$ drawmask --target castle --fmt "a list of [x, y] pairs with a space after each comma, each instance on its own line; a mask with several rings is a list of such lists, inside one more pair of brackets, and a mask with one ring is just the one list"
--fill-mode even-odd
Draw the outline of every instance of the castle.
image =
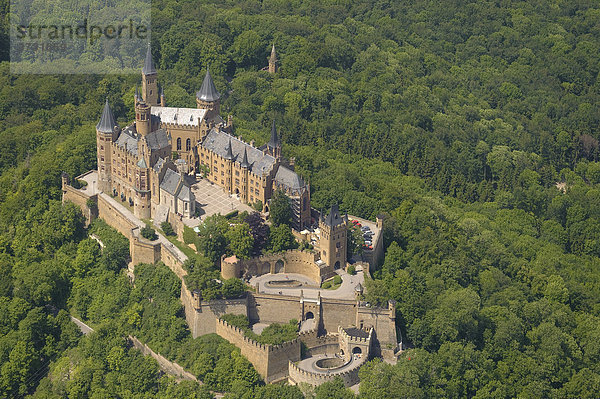
[[[340, 377], [347, 386], [357, 384], [359, 368], [371, 357], [380, 356], [393, 363], [402, 347], [395, 324], [396, 304], [390, 300], [385, 308], [373, 306], [362, 299], [364, 278], [383, 256], [383, 219], [378, 217], [376, 223], [353, 216], [352, 224], [370, 229], [373, 246], [364, 250], [361, 262], [354, 263], [355, 273], [350, 273], [347, 255], [347, 238], [351, 217], [341, 213], [337, 205], [332, 206], [328, 213], [312, 211], [318, 223], [316, 229], [299, 230], [311, 224], [310, 188], [281, 156], [281, 143], [273, 122], [269, 143], [257, 148], [233, 136], [231, 118], [226, 123], [219, 115], [220, 98], [208, 70], [201, 88], [196, 94], [197, 109], [166, 107], [165, 95], [159, 90], [151, 54], [149, 48], [142, 72], [142, 90], [135, 93], [135, 123], [122, 129], [118, 126], [107, 100], [96, 128], [98, 168], [75, 178], [86, 183], [80, 188], [72, 187], [66, 174], [62, 176], [63, 201], [71, 201], [81, 208], [88, 222], [95, 218], [102, 218], [129, 239], [131, 264], [163, 262], [182, 280], [181, 297], [187, 323], [193, 336], [215, 333], [239, 347], [267, 383], [282, 381], [315, 385]], [[268, 212], [269, 200], [275, 190], [283, 190], [290, 198], [297, 238], [313, 244], [311, 250], [292, 250], [240, 260], [234, 256], [221, 258], [221, 275], [223, 279], [235, 277], [244, 279], [254, 288], [238, 299], [204, 300], [200, 291], [189, 291], [184, 280], [186, 255], [158, 232], [158, 240], [149, 241], [140, 234], [146, 218], [159, 219], [167, 214], [177, 214], [174, 229], [181, 233], [184, 218], [193, 217], [196, 205], [192, 185], [196, 172], [204, 171], [207, 180], [247, 203], [262, 202], [264, 210]], [[263, 345], [246, 336], [244, 332], [220, 318], [226, 314], [244, 314], [251, 323], [288, 323], [292, 318], [299, 321], [299, 337], [280, 345]], [[344, 276], [338, 288], [328, 291], [321, 283], [333, 281]], [[273, 46], [268, 72], [277, 71], [277, 59]]]
[[[299, 231], [311, 224], [310, 199], [310, 186], [294, 170], [293, 164], [282, 159], [281, 144], [274, 120], [269, 142], [259, 148], [234, 136], [231, 118], [226, 122], [220, 115], [221, 94], [217, 91], [208, 68], [200, 90], [196, 94], [197, 108], [183, 108], [167, 107], [164, 92], [159, 86], [151, 51], [148, 47], [142, 73], [141, 93], [136, 87], [134, 99], [135, 107], [135, 123], [121, 129], [117, 124], [107, 99], [99, 122], [96, 127], [97, 139], [98, 187], [102, 191], [129, 201], [135, 215], [141, 219], [166, 219], [165, 215], [172, 214], [187, 218], [194, 217], [196, 201], [191, 187], [197, 173], [202, 171], [207, 179], [247, 204], [262, 205], [263, 210], [268, 212], [270, 199], [276, 190], [281, 190], [289, 197], [292, 211], [292, 227]], [[277, 59], [273, 48], [268, 70], [275, 72]]]

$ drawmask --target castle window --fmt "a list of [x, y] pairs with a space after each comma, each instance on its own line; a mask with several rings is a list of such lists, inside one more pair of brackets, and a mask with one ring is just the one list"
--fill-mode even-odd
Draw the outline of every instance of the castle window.
[[190, 151], [191, 149], [191, 140], [188, 138], [186, 141], [186, 151]]
[[235, 179], [235, 184], [238, 185], [239, 185], [239, 179]]
[[101, 150], [104, 150], [104, 146], [102, 144], [100, 147]]
[[103, 163], [104, 159], [104, 156], [101, 156], [101, 160]]
[[216, 174], [218, 172], [218, 168], [215, 166], [213, 169]]
[[238, 176], [239, 176], [239, 171], [235, 171], [235, 175]]
[[221, 172], [221, 176], [224, 176], [224, 172], [222, 170]]
[[177, 150], [180, 151], [182, 147], [181, 138], [177, 138]]

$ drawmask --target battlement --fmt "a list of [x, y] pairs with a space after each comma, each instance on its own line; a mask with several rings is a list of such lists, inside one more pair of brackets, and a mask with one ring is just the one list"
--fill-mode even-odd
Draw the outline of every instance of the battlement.
[[348, 369], [346, 366], [342, 366], [342, 369], [338, 371], [332, 370], [325, 373], [314, 372], [302, 369], [298, 365], [291, 361], [288, 363], [289, 377], [291, 383], [298, 384], [303, 382], [315, 386], [321, 385], [326, 382], [331, 381], [337, 377], [341, 377], [344, 382], [345, 386], [350, 386], [356, 384], [358, 381], [358, 371], [363, 364], [367, 361], [366, 356], [352, 361], [351, 365]]
[[245, 335], [245, 331], [239, 327], [228, 324], [224, 319], [217, 319], [217, 324], [222, 327], [231, 330], [233, 333], [241, 335], [241, 338], [246, 344], [251, 345], [263, 351], [272, 352], [278, 352], [289, 348], [294, 346], [298, 343], [299, 339], [298, 337], [290, 341], [288, 341], [278, 345], [264, 344], [260, 343], [249, 337]]
[[367, 344], [371, 341], [373, 330], [372, 326], [367, 333], [367, 329], [356, 329], [362, 332], [366, 333], [369, 335], [366, 337], [356, 336], [350, 335], [347, 333], [345, 329], [340, 326], [338, 328], [338, 334], [343, 337], [344, 340], [349, 343], [358, 343]]

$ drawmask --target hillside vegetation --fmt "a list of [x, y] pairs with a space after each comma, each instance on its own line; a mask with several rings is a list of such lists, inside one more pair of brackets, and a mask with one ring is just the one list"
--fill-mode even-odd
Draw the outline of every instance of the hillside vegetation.
[[[367, 287], [367, 299], [375, 304], [397, 299], [399, 327], [409, 348], [394, 367], [374, 360], [361, 371], [361, 398], [513, 398], [595, 398], [600, 396], [600, 115], [600, 7], [596, 1], [349, 1], [216, 1], [153, 0], [152, 49], [169, 105], [193, 107], [207, 64], [223, 97], [222, 114], [233, 113], [236, 135], [266, 143], [273, 118], [281, 130], [284, 155], [296, 158], [297, 170], [311, 182], [313, 206], [318, 209], [337, 203], [351, 214], [368, 218], [385, 213], [386, 260]], [[156, 375], [156, 366], [123, 348], [118, 334], [109, 328], [97, 341], [79, 337], [63, 311], [55, 316], [51, 307], [75, 312], [98, 323], [121, 323], [126, 313], [141, 336], [175, 358], [186, 359], [172, 342], [193, 342], [167, 292], [154, 308], [118, 271], [123, 266], [95, 253], [85, 236], [81, 216], [72, 206], [60, 206], [60, 174], [63, 169], [73, 176], [95, 167], [94, 126], [107, 95], [121, 124], [133, 118], [133, 95], [140, 76], [10, 76], [7, 62], [0, 63], [0, 306], [5, 306], [5, 320], [0, 322], [0, 397], [37, 392], [40, 397], [89, 397], [98, 385], [114, 396], [137, 397], [109, 371], [118, 366], [125, 373], [144, 372], [139, 394], [174, 397], [210, 394], [195, 387], [178, 386], [179, 391]], [[210, 383], [231, 391], [234, 397], [299, 397], [297, 388], [262, 386], [240, 356], [219, 352], [216, 343], [200, 342], [196, 345], [209, 353], [198, 362], [188, 359], [196, 374], [206, 376], [216, 363], [237, 371], [236, 378]], [[66, 393], [52, 379], [70, 359], [104, 357], [99, 348], [112, 349], [119, 362], [82, 365], [81, 384]], [[164, 320], [173, 320], [172, 340], [162, 341], [143, 326], [154, 323], [165, 328]], [[7, 0], [1, 0], [2, 26], [0, 59], [7, 61]], [[335, 382], [315, 391], [316, 398], [352, 396]], [[273, 76], [262, 70], [274, 42], [280, 59], [280, 71]], [[96, 293], [110, 293], [106, 301], [94, 298]]]

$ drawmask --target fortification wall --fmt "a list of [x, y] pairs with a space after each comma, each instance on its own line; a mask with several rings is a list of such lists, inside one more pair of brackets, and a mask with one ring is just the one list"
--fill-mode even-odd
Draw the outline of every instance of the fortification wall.
[[102, 219], [112, 227], [114, 228], [126, 237], [130, 238], [132, 229], [137, 226], [125, 215], [112, 205], [104, 192], [98, 195], [98, 217]]
[[80, 207], [81, 210], [86, 220], [86, 227], [93, 220], [97, 217], [98, 209], [90, 209], [88, 206], [88, 199], [96, 203], [97, 203], [97, 195], [88, 195], [85, 191], [76, 189], [68, 185], [63, 185], [63, 194], [62, 201], [63, 203], [67, 201], [71, 202]]
[[248, 306], [248, 316], [251, 322], [278, 323], [287, 323], [292, 319], [302, 320], [302, 310], [299, 298], [273, 294], [252, 293]]
[[180, 259], [174, 249], [174, 245], [169, 242], [167, 243], [161, 243], [160, 247], [161, 259], [163, 263], [167, 266], [183, 281], [183, 277], [188, 274], [183, 267], [183, 260]]
[[372, 326], [375, 330], [376, 338], [382, 350], [385, 349], [393, 349], [397, 344], [397, 339], [395, 323], [395, 319], [390, 317], [390, 311], [387, 309], [360, 306], [357, 310], [356, 317], [356, 326]]
[[211, 333], [216, 333], [216, 327], [218, 318], [225, 314], [241, 314], [247, 317], [248, 302], [248, 298], [237, 299], [202, 301], [195, 298], [182, 280], [181, 296], [181, 300], [184, 307], [187, 323], [194, 338]]
[[348, 387], [356, 384], [359, 382], [358, 373], [360, 368], [366, 361], [367, 357], [363, 357], [354, 361], [351, 368], [347, 370], [336, 372], [337, 371], [332, 371], [326, 374], [322, 373], [311, 372], [300, 368], [297, 365], [290, 361], [288, 364], [289, 382], [292, 385], [296, 385], [300, 383], [306, 383], [315, 386], [331, 381], [337, 377], [340, 377], [343, 381], [345, 386]]
[[148, 263], [153, 264], [161, 260], [161, 247], [159, 242], [147, 240], [140, 236], [140, 231], [139, 227], [134, 227], [129, 234], [130, 240], [130, 249], [131, 261], [134, 266], [140, 263]]
[[347, 327], [355, 324], [356, 317], [357, 301], [323, 298], [321, 300], [323, 326], [326, 331], [330, 333], [334, 333], [338, 331], [338, 326]]
[[324, 266], [323, 268], [316, 264], [317, 254], [312, 251], [289, 250], [279, 253], [271, 254], [240, 261], [235, 265], [229, 265], [221, 270], [224, 278], [236, 277], [240, 277], [245, 274], [254, 275], [260, 275], [268, 273], [278, 273], [282, 272], [303, 274], [312, 280], [317, 284], [320, 284], [325, 276], [332, 274], [330, 268]]
[[278, 345], [267, 345], [261, 344], [245, 336], [244, 332], [240, 329], [227, 323], [223, 320], [217, 319], [216, 333], [220, 336], [238, 347], [243, 355], [252, 363], [257, 371], [267, 383], [278, 380], [287, 376], [288, 371], [286, 364], [290, 361], [294, 362], [300, 360], [300, 340], [298, 339]]
[[140, 350], [143, 354], [147, 356], [151, 356], [158, 362], [160, 369], [169, 374], [181, 378], [181, 379], [199, 382], [196, 377], [196, 376], [191, 373], [184, 370], [183, 367], [176, 363], [170, 361], [158, 353], [156, 353], [150, 348], [145, 344], [144, 344], [136, 337], [129, 335], [129, 340], [136, 349]]
[[326, 354], [327, 355], [332, 356], [340, 351], [338, 335], [332, 334], [328, 334], [324, 336], [317, 336], [315, 330], [308, 332], [299, 334], [299, 338], [304, 344], [306, 348], [305, 356], [313, 356]]

